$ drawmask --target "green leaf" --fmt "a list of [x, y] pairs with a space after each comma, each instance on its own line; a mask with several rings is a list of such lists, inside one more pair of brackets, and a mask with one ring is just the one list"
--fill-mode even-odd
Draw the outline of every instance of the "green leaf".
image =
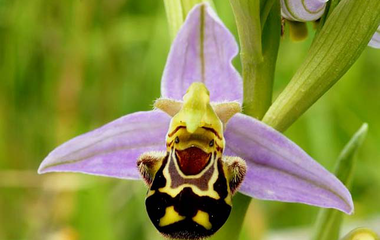
[[340, 0], [331, 0], [326, 3], [325, 13], [324, 14], [319, 21], [318, 27], [316, 33], [317, 35], [321, 29], [324, 25], [324, 24], [335, 8], [338, 4], [339, 4]]
[[[358, 131], [354, 135], [342, 151], [338, 159], [336, 168], [335, 169], [335, 174], [349, 189], [351, 185], [356, 159], [356, 155], [359, 148], [362, 144], [367, 132], [368, 126], [365, 122]], [[343, 219], [343, 214], [335, 209], [321, 209], [317, 218], [316, 229], [313, 240], [337, 240], [339, 236], [340, 227]]]
[[284, 131], [296, 120], [332, 86], [344, 75], [364, 50], [380, 23], [380, 0], [374, 0], [358, 1], [356, 0], [342, 0], [327, 19], [323, 27], [315, 39], [306, 58], [293, 77], [288, 85], [275, 101], [263, 118], [264, 122], [280, 131]]

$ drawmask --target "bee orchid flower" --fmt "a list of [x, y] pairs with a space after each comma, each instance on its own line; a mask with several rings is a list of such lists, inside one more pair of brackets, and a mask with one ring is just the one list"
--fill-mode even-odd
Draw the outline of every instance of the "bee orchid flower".
[[[281, 0], [281, 11], [282, 17], [288, 20], [298, 22], [304, 22], [315, 21], [321, 18], [325, 11], [328, 0]], [[368, 45], [369, 46], [375, 48], [380, 48], [380, 25]]]
[[238, 46], [233, 36], [223, 24], [209, 5], [201, 3], [193, 8], [172, 44], [161, 82], [161, 98], [155, 101], [155, 110], [129, 114], [99, 128], [70, 140], [53, 150], [43, 161], [38, 171], [40, 173], [57, 172], [76, 172], [125, 179], [144, 179], [149, 188], [146, 200], [147, 212], [155, 227], [166, 236], [173, 238], [195, 239], [212, 235], [224, 224], [228, 217], [232, 206], [231, 196], [238, 190], [243, 194], [259, 199], [301, 203], [328, 208], [334, 208], [349, 214], [353, 213], [353, 203], [349, 191], [337, 178], [309, 156], [298, 146], [278, 131], [251, 117], [241, 113], [241, 108], [243, 93], [242, 79], [230, 61], [238, 54]]
[[303, 22], [313, 21], [317, 20], [322, 16], [324, 12], [326, 7], [326, 2], [329, 0], [281, 0], [281, 8], [282, 16], [287, 19], [292, 21]]

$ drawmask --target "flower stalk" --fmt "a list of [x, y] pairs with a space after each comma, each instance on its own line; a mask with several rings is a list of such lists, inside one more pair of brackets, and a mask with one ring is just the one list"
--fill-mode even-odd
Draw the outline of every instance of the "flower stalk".
[[234, 13], [239, 35], [241, 51], [240, 55], [242, 64], [244, 87], [244, 96], [243, 107], [245, 113], [258, 119], [262, 118], [272, 102], [272, 94], [274, 73], [277, 56], [280, 37], [280, 10], [279, 3], [271, 1], [262, 1], [260, 6], [260, 1], [234, 0], [230, 1]]
[[[280, 39], [281, 28], [280, 5], [278, 1], [269, 0], [267, 1], [261, 1], [261, 7], [259, 1], [230, 0], [234, 12], [239, 35], [241, 52], [240, 54], [243, 70], [244, 93], [243, 104], [244, 113], [258, 119], [262, 118], [272, 102], [272, 93], [275, 69]], [[225, 225], [212, 239], [214, 240], [231, 239], [229, 240], [238, 239], [242, 227], [247, 210], [252, 198], [237, 192], [233, 200], [234, 207], [228, 220]]]
[[253, 116], [259, 119], [266, 105], [268, 105], [268, 98], [267, 96], [264, 101], [263, 95], [268, 95], [267, 92], [271, 90], [271, 84], [265, 81], [263, 81], [258, 77], [262, 74], [257, 67], [263, 63], [262, 46], [261, 42], [262, 34], [260, 20], [260, 1], [256, 0], [252, 1], [246, 0], [231, 0], [230, 3], [235, 16], [235, 19], [238, 31], [240, 44], [240, 55], [242, 67], [243, 85], [243, 94], [244, 98], [243, 103], [243, 107], [246, 114]]
[[263, 28], [264, 25], [265, 27], [266, 21], [268, 18], [269, 14], [272, 10], [273, 5], [279, 1], [276, 0], [263, 0], [265, 1], [260, 1], [260, 10], [261, 8], [260, 15], [260, 20], [262, 28]]

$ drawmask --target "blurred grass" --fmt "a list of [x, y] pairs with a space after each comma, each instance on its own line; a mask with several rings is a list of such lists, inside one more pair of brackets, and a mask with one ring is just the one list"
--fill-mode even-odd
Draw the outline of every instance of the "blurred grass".
[[[36, 172], [41, 161], [54, 147], [71, 138], [131, 112], [151, 109], [153, 99], [160, 97], [160, 80], [170, 45], [164, 9], [161, 1], [111, 0], [107, 1], [73, 0], [59, 1], [37, 0], [0, 0], [0, 239], [10, 240], [19, 239], [160, 239], [145, 212], [144, 201], [146, 188], [143, 183], [71, 174], [54, 174], [39, 177]], [[285, 133], [326, 167], [331, 170], [341, 149], [362, 122], [369, 122], [369, 136], [360, 152], [352, 191], [356, 208], [355, 214], [346, 218], [349, 222], [358, 219], [367, 219], [379, 214], [380, 184], [380, 123], [380, 51], [368, 48], [344, 78]], [[248, 215], [242, 239], [258, 239], [266, 231], [313, 224], [317, 208], [295, 204], [268, 202], [254, 200]], [[299, 43], [293, 43], [286, 34], [281, 44], [275, 88], [275, 97], [283, 89], [305, 56], [312, 39]], [[236, 28], [228, 1], [215, 3], [221, 18], [236, 37]]]

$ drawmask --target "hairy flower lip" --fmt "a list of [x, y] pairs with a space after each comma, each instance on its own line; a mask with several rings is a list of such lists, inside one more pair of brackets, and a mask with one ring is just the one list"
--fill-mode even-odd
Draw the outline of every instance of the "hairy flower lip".
[[[350, 193], [338, 179], [319, 164], [294, 143], [277, 131], [261, 122], [241, 113], [239, 108], [234, 107], [224, 112], [224, 119], [226, 146], [225, 151], [227, 155], [238, 156], [244, 158], [248, 168], [245, 179], [240, 189], [244, 194], [260, 199], [300, 203], [329, 208], [334, 208], [349, 214], [353, 212], [353, 203]], [[173, 43], [163, 75], [161, 88], [163, 98], [172, 99], [174, 107], [185, 93], [188, 86], [196, 79], [202, 79], [210, 92], [211, 103], [222, 102], [237, 102], [241, 104], [243, 91], [241, 77], [232, 65], [231, 60], [238, 54], [237, 44], [233, 36], [226, 28], [209, 5], [205, 4], [199, 4], [191, 11]], [[39, 173], [54, 172], [77, 172], [126, 179], [141, 179], [136, 166], [136, 161], [142, 153], [152, 151], [165, 151], [165, 139], [170, 121], [170, 116], [176, 110], [166, 111], [170, 115], [156, 110], [146, 112], [140, 112], [127, 115], [100, 128], [72, 139], [58, 147], [49, 154], [41, 164]]]

